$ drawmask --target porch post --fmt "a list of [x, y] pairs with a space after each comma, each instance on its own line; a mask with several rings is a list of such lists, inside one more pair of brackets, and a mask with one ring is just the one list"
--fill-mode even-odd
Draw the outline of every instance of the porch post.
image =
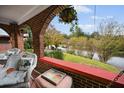
[[40, 30], [38, 31], [34, 31], [33, 29], [33, 45], [34, 53], [36, 53], [38, 57], [39, 58], [44, 56], [44, 34], [40, 34]]
[[12, 27], [11, 31], [11, 35], [10, 33], [11, 37], [10, 39], [11, 41], [13, 49], [14, 47], [18, 48], [22, 50], [24, 50], [24, 47], [23, 36], [20, 31], [19, 28], [20, 27], [16, 24], [11, 24], [11, 29]]

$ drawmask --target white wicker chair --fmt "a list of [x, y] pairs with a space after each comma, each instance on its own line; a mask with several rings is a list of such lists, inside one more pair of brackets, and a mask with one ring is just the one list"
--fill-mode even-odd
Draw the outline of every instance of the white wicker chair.
[[22, 58], [20, 59], [25, 60], [30, 60], [30, 65], [28, 69], [27, 70], [27, 76], [26, 81], [29, 81], [32, 76], [31, 77], [32, 72], [36, 66], [37, 64], [37, 55], [33, 53], [25, 52], [24, 52], [20, 55], [22, 55]]
[[7, 61], [10, 56], [15, 54], [19, 54], [21, 50], [17, 48], [14, 48], [10, 49], [5, 52], [0, 53], [0, 64], [5, 65]]
[[[23, 88], [28, 87], [30, 87], [30, 85], [29, 81], [32, 76], [31, 75], [32, 71], [33, 71], [37, 64], [37, 58], [36, 54], [24, 52], [20, 54], [17, 54], [21, 56], [20, 60], [21, 58], [20, 62], [18, 59], [18, 64], [17, 69], [18, 73], [23, 71], [25, 73], [26, 71], [26, 74], [24, 78], [24, 82], [17, 83], [15, 84], [11, 84], [7, 85], [7, 84], [3, 86], [0, 86], [1, 87], [13, 87], [11, 88], [16, 87], [25, 87]], [[7, 66], [5, 66], [5, 69], [9, 67]], [[9, 58], [10, 60], [14, 55]]]

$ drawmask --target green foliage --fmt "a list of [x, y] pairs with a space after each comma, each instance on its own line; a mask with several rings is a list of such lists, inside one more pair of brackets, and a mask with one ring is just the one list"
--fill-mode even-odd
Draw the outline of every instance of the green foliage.
[[31, 49], [32, 47], [32, 38], [27, 38], [27, 40], [25, 40], [24, 44], [24, 48], [27, 49]]
[[50, 45], [54, 45], [57, 46], [63, 42], [64, 38], [64, 36], [58, 31], [53, 27], [49, 27], [51, 28], [48, 28], [46, 32], [44, 38], [45, 36], [45, 44], [46, 46]]
[[99, 33], [97, 32], [93, 32], [91, 35], [92, 38], [96, 38], [99, 37]]
[[27, 49], [24, 51], [33, 53], [33, 49]]
[[[124, 26], [114, 21], [109, 21], [105, 22], [103, 21], [100, 25], [98, 31], [93, 33], [90, 35], [83, 32], [82, 31], [78, 26], [79, 25], [72, 25], [76, 27], [75, 28], [73, 32], [72, 30], [72, 34], [68, 36], [69, 35], [63, 35], [58, 31], [54, 28], [52, 26], [52, 29], [48, 29], [48, 30], [45, 35], [45, 44], [48, 45], [53, 45], [57, 46], [61, 44], [63, 44], [67, 46], [67, 48], [70, 48], [76, 50], [83, 51], [81, 50], [86, 50], [88, 53], [88, 57], [92, 59], [94, 52], [97, 52], [99, 55], [100, 61], [103, 62], [107, 62], [108, 59], [113, 56], [123, 56], [124, 54], [124, 44], [123, 39], [124, 41], [124, 35], [120, 33], [123, 31], [124, 31]], [[71, 51], [67, 51], [69, 52], [68, 53], [73, 54], [75, 53]], [[98, 33], [99, 32], [101, 33]]]
[[124, 51], [119, 51], [114, 53], [113, 52], [113, 56], [124, 57]]
[[71, 32], [73, 32], [75, 28], [75, 25], [79, 24], [78, 23], [77, 12], [74, 8], [74, 7], [70, 5], [66, 5], [66, 8], [62, 11], [59, 13], [59, 22], [62, 23], [67, 24], [71, 24], [70, 31]]
[[68, 50], [67, 53], [72, 54], [74, 55], [75, 53], [75, 51], [73, 50]]
[[30, 47], [29, 43], [25, 42], [24, 43], [24, 47], [25, 49], [29, 49]]
[[70, 38], [67, 34], [63, 34], [63, 36], [65, 39], [69, 39]]
[[74, 31], [70, 31], [73, 33], [69, 36], [72, 37], [77, 37], [84, 36], [84, 32], [82, 30], [78, 25], [74, 25], [75, 27]]
[[52, 50], [54, 51], [45, 52], [45, 56], [46, 56], [59, 59], [63, 59], [63, 52], [59, 50]]
[[67, 24], [75, 22], [76, 25], [78, 19], [77, 18], [77, 13], [73, 6], [68, 6], [70, 5], [66, 6], [66, 8], [60, 12], [59, 17], [59, 22], [61, 22]]
[[87, 39], [85, 47], [86, 52], [87, 50], [88, 56], [91, 60], [95, 52], [95, 44], [96, 42], [94, 38], [90, 38], [88, 39]]
[[31, 31], [31, 27], [28, 25], [27, 24], [23, 25], [20, 29], [22, 34], [23, 33], [30, 33]]
[[32, 47], [32, 34], [30, 26], [26, 25], [25, 25], [21, 28], [22, 34], [28, 34], [28, 38], [27, 36], [24, 42], [24, 48], [27, 49], [31, 49]]
[[[120, 39], [118, 41], [119, 45], [118, 43], [118, 50], [115, 54], [116, 56], [119, 56], [124, 57], [124, 34], [123, 36], [119, 36]], [[114, 54], [113, 54], [113, 55], [114, 55]]]
[[108, 59], [117, 53], [118, 53], [118, 51], [122, 49], [123, 43], [124, 38], [122, 37], [124, 37], [121, 33], [122, 30], [123, 32], [124, 28], [121, 24], [116, 23], [118, 22], [111, 21], [109, 22], [103, 22], [99, 27], [99, 31], [101, 32], [100, 34], [100, 38], [97, 39], [96, 45], [97, 51], [99, 55], [100, 60], [103, 62], [107, 62]]
[[85, 37], [81, 37], [83, 36], [79, 37], [74, 37], [70, 38], [69, 43], [70, 47], [71, 45], [73, 49], [82, 50], [86, 47], [85, 46], [87, 38]]

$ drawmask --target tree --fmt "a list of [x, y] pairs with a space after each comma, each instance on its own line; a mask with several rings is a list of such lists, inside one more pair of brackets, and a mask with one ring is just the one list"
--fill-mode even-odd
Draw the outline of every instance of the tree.
[[77, 25], [76, 24], [74, 35], [76, 37], [84, 36], [84, 33], [81, 28]]
[[71, 37], [77, 37], [84, 36], [84, 33], [81, 28], [77, 25], [76, 24], [74, 31], [72, 31]]
[[119, 46], [119, 42], [121, 33], [124, 29], [123, 25], [120, 24], [115, 21], [114, 21], [108, 20], [110, 21], [103, 21], [100, 25], [98, 30], [99, 30], [100, 37], [96, 39], [98, 39], [98, 41], [96, 43], [97, 51], [99, 55], [100, 60], [103, 62], [107, 62], [107, 61], [111, 56], [112, 58], [112, 55], [118, 51]]
[[97, 41], [95, 41], [97, 40], [93, 38], [89, 38], [88, 40], [87, 38], [85, 49], [87, 51], [88, 55], [89, 58], [92, 59], [96, 49], [95, 45]]
[[70, 38], [69, 43], [70, 47], [71, 45], [73, 49], [82, 50], [86, 49], [85, 48], [87, 38], [85, 37], [81, 37], [83, 36], [79, 37], [74, 37]]
[[115, 56], [124, 57], [124, 35], [122, 35], [118, 37], [120, 38], [115, 42], [119, 42], [118, 43], [117, 51], [116, 51], [111, 55]]
[[63, 34], [63, 36], [65, 39], [69, 39], [70, 38], [69, 35], [65, 34]]
[[64, 38], [62, 34], [53, 27], [49, 27], [46, 32], [45, 35], [45, 44], [46, 46], [51, 45], [55, 45], [56, 47], [63, 42]]
[[91, 35], [92, 38], [97, 38], [99, 36], [99, 32], [93, 32]]

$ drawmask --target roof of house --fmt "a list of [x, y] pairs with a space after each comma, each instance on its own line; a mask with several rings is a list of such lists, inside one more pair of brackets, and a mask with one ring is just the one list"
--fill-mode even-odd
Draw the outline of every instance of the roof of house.
[[10, 40], [10, 37], [6, 35], [0, 35], [0, 39], [3, 40]]

